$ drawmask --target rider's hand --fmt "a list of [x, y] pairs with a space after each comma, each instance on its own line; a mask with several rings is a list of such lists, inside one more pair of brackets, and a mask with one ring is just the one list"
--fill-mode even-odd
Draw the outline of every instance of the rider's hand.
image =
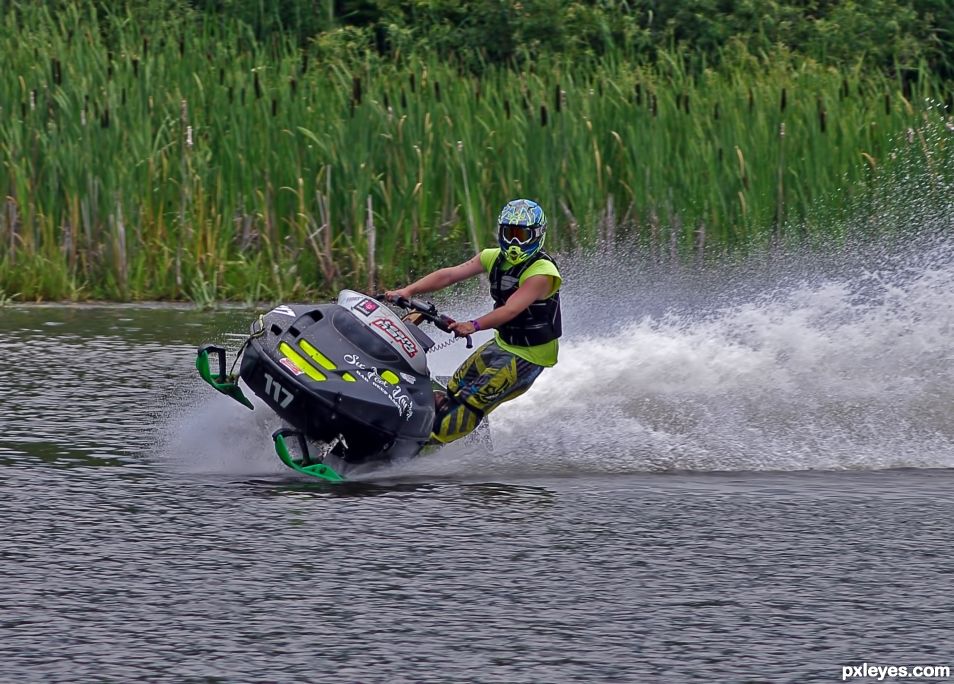
[[386, 291], [385, 293], [385, 298], [389, 301], [396, 301], [401, 298], [409, 299], [413, 296], [408, 292], [409, 288], [400, 288], [402, 289]]
[[472, 321], [461, 321], [450, 324], [449, 327], [457, 337], [465, 337], [475, 333], [476, 329]]

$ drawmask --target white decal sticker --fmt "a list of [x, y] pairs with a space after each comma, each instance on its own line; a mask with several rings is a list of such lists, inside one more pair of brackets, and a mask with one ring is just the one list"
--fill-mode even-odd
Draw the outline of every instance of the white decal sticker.
[[396, 407], [400, 415], [404, 416], [406, 421], [410, 421], [413, 416], [414, 410], [413, 401], [400, 386], [394, 387], [382, 379], [374, 367], [367, 367], [356, 354], [347, 354], [343, 357], [344, 363], [355, 366], [355, 373], [363, 380], [383, 393]]
[[285, 305], [281, 305], [273, 309], [271, 313], [275, 313], [288, 316], [294, 317], [295, 313], [289, 306]]

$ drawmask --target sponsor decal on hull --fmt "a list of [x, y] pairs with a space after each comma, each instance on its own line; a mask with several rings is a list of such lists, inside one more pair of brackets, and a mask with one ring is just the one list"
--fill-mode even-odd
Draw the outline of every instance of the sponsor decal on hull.
[[278, 362], [296, 376], [301, 375], [303, 372], [294, 362], [287, 358], [284, 357]]
[[370, 298], [366, 298], [357, 303], [353, 308], [357, 311], [366, 316], [369, 316], [379, 308], [379, 304]]
[[343, 358], [345, 363], [354, 366], [356, 374], [363, 380], [384, 394], [391, 403], [395, 405], [400, 415], [404, 417], [406, 421], [410, 421], [414, 412], [414, 403], [401, 386], [392, 386], [380, 377], [376, 368], [368, 366], [361, 361], [360, 357], [354, 354], [346, 354]]
[[418, 348], [416, 342], [405, 333], [392, 321], [386, 318], [378, 318], [371, 321], [371, 325], [381, 330], [403, 348], [409, 357], [414, 358], [418, 352]]

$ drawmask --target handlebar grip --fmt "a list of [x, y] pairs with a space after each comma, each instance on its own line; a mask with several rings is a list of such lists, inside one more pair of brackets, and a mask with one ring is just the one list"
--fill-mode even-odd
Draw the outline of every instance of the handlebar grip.
[[392, 301], [388, 299], [386, 293], [383, 293], [374, 295], [374, 299], [382, 302], [394, 304], [402, 308], [410, 308], [411, 302], [407, 299], [403, 297], [398, 297], [396, 300]]
[[440, 314], [434, 322], [435, 326], [444, 332], [452, 332], [450, 328], [451, 324], [455, 323], [454, 319], [451, 318], [445, 314]]

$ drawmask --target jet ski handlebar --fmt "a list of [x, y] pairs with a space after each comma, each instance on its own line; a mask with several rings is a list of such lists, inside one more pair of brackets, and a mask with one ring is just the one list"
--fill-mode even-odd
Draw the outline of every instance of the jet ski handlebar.
[[[393, 301], [388, 299], [383, 293], [375, 296], [377, 300], [395, 305], [406, 310], [417, 312], [425, 319], [432, 323], [440, 330], [447, 333], [454, 333], [450, 326], [457, 321], [447, 315], [439, 312], [437, 308], [433, 303], [415, 298], [411, 298], [399, 297]], [[471, 335], [465, 336], [468, 348], [472, 347]]]

